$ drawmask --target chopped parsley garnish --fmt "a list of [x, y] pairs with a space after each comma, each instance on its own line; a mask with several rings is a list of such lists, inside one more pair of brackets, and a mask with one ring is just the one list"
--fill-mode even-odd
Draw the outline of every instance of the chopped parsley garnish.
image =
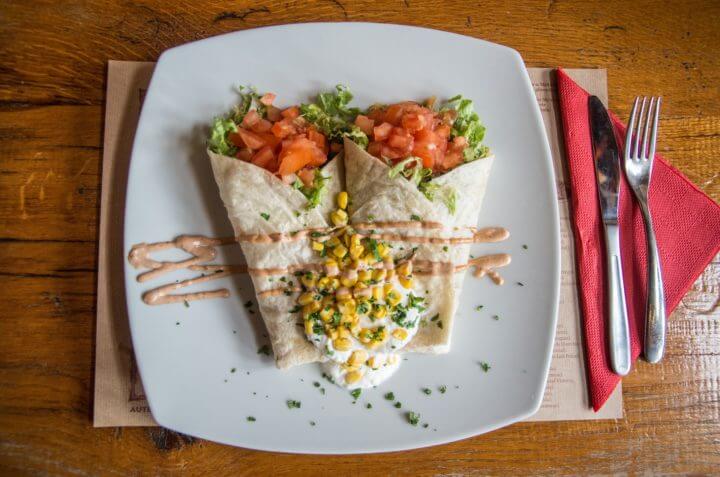
[[333, 384], [335, 384], [335, 382], [333, 378], [329, 375], [323, 372], [322, 375], [322, 377], [328, 381]]
[[411, 292], [408, 297], [408, 308], [416, 308], [419, 313], [421, 313], [427, 309], [423, 306], [425, 302], [425, 297], [420, 297], [416, 296]]
[[418, 425], [420, 418], [420, 414], [411, 411], [406, 413], [406, 416], [407, 420], [411, 425], [416, 426]]
[[284, 276], [282, 276], [279, 280], [283, 282], [286, 282], [287, 280], [288, 279]]
[[244, 307], [247, 308], [251, 307], [253, 304], [254, 303], [250, 300], [244, 304]]
[[236, 371], [236, 368], [231, 368], [230, 372], [233, 373], [237, 372]]
[[432, 322], [436, 322], [439, 318], [439, 314], [435, 314], [430, 320]]
[[394, 394], [393, 392], [389, 392], [385, 394], [384, 397], [387, 400], [394, 400], [395, 398]]
[[315, 381], [313, 382], [313, 386], [319, 388], [321, 384], [319, 383], [321, 382]]
[[270, 347], [266, 344], [264, 344], [258, 349], [257, 354], [263, 354], [267, 356], [270, 356]]
[[373, 221], [375, 220], [375, 216], [372, 214], [368, 214], [367, 218], [369, 221]]
[[314, 421], [309, 421], [310, 426], [315, 426], [316, 424], [316, 422]]
[[287, 399], [286, 404], [289, 409], [297, 408], [301, 408], [301, 402], [296, 400], [288, 400]]
[[518, 281], [517, 284], [517, 285], [522, 287], [523, 285], [524, 287], [524, 283]]
[[324, 235], [322, 232], [316, 231], [314, 231], [310, 233], [310, 235], [312, 238], [316, 238], [320, 237]]
[[188, 301], [186, 300], [183, 301], [185, 307], [188, 308], [190, 307], [190, 305]]
[[493, 320], [498, 321], [500, 319], [499, 315], [494, 315], [492, 316]]
[[482, 370], [487, 373], [491, 368], [491, 367], [487, 362], [481, 361], [479, 364]]
[[366, 406], [367, 409], [371, 409], [372, 408], [372, 404], [371, 403], [367, 403]]
[[267, 213], [264, 212], [260, 213], [260, 215], [264, 220], [268, 221], [270, 217], [271, 216]]
[[400, 409], [402, 405], [401, 402], [396, 402], [394, 405], [394, 407], [399, 409], [399, 407]]
[[447, 386], [445, 385], [440, 385], [438, 388], [439, 392], [442, 394], [446, 393], [447, 389]]
[[350, 395], [356, 400], [358, 399], [362, 392], [363, 391], [359, 388], [357, 389], [355, 389], [350, 392]]
[[403, 328], [410, 328], [414, 326], [415, 322], [408, 319], [407, 313], [408, 309], [402, 304], [398, 304], [393, 312], [391, 316], [391, 320], [399, 326]]
[[253, 416], [247, 416], [246, 420], [249, 422], [256, 422], [256, 418]]
[[288, 311], [292, 314], [300, 312], [302, 308], [300, 305], [297, 305]]
[[448, 246], [443, 246], [442, 250], [445, 252], [448, 252], [449, 249]]
[[475, 307], [475, 310], [478, 311], [482, 310], [484, 307], [484, 305], [479, 305]]
[[422, 426], [424, 428], [428, 428], [429, 424], [427, 423], [423, 423]]
[[380, 262], [382, 259], [378, 249], [378, 244], [376, 240], [374, 239], [370, 239], [368, 240], [371, 251], [376, 261]]
[[528, 248], [529, 247], [525, 244], [523, 244], [522, 247], [523, 249], [527, 250]]
[[444, 327], [443, 322], [438, 320], [436, 324], [438, 328], [443, 329]]
[[356, 307], [356, 312], [359, 314], [367, 314], [369, 310], [369, 306], [367, 302], [360, 302]]
[[422, 218], [419, 216], [415, 214], [412, 214], [410, 217], [411, 220], [414, 221], [422, 221]]
[[431, 395], [432, 394], [432, 390], [428, 388], [424, 388], [423, 387], [422, 392], [427, 395]]

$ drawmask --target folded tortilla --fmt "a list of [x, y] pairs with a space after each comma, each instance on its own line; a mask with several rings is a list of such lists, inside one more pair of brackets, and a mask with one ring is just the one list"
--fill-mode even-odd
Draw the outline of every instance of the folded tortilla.
[[[464, 164], [431, 180], [439, 186], [453, 188], [456, 193], [456, 211], [452, 215], [442, 200], [430, 201], [414, 184], [402, 177], [389, 178], [390, 167], [346, 138], [344, 144], [347, 191], [352, 201], [349, 207], [349, 222], [354, 225], [378, 223], [372, 226], [376, 233], [405, 236], [404, 240], [390, 241], [396, 254], [401, 256], [416, 246], [414, 260], [418, 265], [424, 261], [443, 263], [446, 271], [444, 275], [429, 275], [415, 274], [414, 294], [428, 297], [429, 308], [425, 313], [425, 323], [405, 349], [410, 352], [445, 353], [449, 351], [454, 316], [457, 309], [465, 272], [450, 272], [453, 266], [466, 264], [469, 258], [471, 244], [439, 244], [421, 243], [422, 237], [437, 238], [471, 238], [478, 219], [494, 157], [490, 156]], [[425, 228], [420, 225], [430, 223], [442, 224], [436, 228]], [[380, 226], [381, 222], [392, 222], [399, 226]], [[434, 321], [429, 320], [437, 314]]]
[[[322, 259], [310, 248], [310, 237], [299, 233], [297, 238], [293, 238], [292, 232], [331, 226], [327, 216], [335, 209], [335, 197], [344, 187], [344, 175], [342, 154], [338, 154], [321, 168], [323, 175], [330, 178], [326, 184], [326, 190], [319, 205], [311, 210], [306, 208], [307, 198], [298, 190], [284, 183], [275, 175], [250, 163], [208, 151], [214, 176], [236, 236], [243, 251], [253, 283], [262, 317], [266, 326], [278, 368], [288, 368], [297, 365], [321, 360], [321, 352], [306, 339], [303, 328], [298, 326], [297, 315], [288, 312], [296, 305], [297, 293], [287, 294], [278, 289], [287, 288], [290, 281], [294, 281], [297, 287], [297, 279], [290, 273], [268, 272], [271, 270], [316, 263], [321, 265]], [[262, 237], [279, 233], [284, 234], [282, 240], [257, 243], [252, 241], [253, 236]], [[262, 293], [274, 289], [281, 292], [276, 294]], [[283, 276], [287, 277], [285, 283], [278, 280]]]

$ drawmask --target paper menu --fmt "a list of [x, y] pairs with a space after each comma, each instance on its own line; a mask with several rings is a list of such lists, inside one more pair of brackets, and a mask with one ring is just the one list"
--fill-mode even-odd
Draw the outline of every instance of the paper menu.
[[[156, 424], [151, 415], [134, 361], [126, 314], [124, 290], [122, 257], [115, 252], [123, 246], [118, 242], [123, 236], [123, 212], [125, 188], [130, 152], [142, 100], [154, 67], [153, 63], [111, 61], [109, 65], [104, 144], [98, 279], [97, 326], [94, 415], [94, 426], [152, 426]], [[562, 283], [557, 334], [550, 374], [542, 408], [531, 420], [572, 420], [622, 417], [622, 395], [619, 387], [602, 410], [596, 414], [589, 408], [584, 373], [574, 266], [566, 197], [562, 172], [562, 139], [551, 69], [528, 69], [546, 125], [558, 176], [558, 195], [560, 199], [562, 246]], [[566, 70], [579, 84], [606, 101], [607, 97], [605, 70]]]

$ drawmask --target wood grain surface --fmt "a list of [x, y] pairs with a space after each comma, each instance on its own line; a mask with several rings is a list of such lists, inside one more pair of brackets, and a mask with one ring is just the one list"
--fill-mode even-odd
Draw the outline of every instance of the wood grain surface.
[[248, 451], [197, 440], [160, 429], [93, 429], [91, 419], [97, 234], [104, 95], [108, 59], [154, 61], [167, 48], [220, 33], [266, 25], [314, 21], [364, 21], [406, 23], [447, 30], [505, 44], [518, 50], [529, 66], [600, 67], [608, 69], [610, 106], [623, 117], [628, 115], [631, 98], [640, 92], [664, 95], [660, 148], [668, 160], [717, 201], [720, 195], [720, 1], [675, 2], [565, 1], [347, 1], [177, 1], [149, 0], [141, 2], [4, 0], [0, 5], [0, 425], [0, 473], [7, 475], [40, 474], [107, 475], [186, 473], [208, 475], [319, 474], [352, 475], [371, 474], [454, 475], [461, 474], [712, 473], [720, 470], [720, 262], [712, 263], [670, 319], [667, 356], [659, 366], [642, 363], [624, 381], [625, 418], [619, 421], [544, 423], [522, 423], [475, 438], [428, 449], [370, 456], [299, 456]]

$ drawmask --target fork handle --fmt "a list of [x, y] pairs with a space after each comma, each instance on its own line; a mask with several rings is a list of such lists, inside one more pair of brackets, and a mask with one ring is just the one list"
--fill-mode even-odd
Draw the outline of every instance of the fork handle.
[[648, 298], [646, 308], [646, 317], [644, 343], [644, 358], [651, 363], [658, 363], [664, 354], [666, 329], [664, 289], [660, 262], [649, 207], [646, 203], [641, 203], [641, 209], [644, 220], [647, 243]]
[[628, 319], [622, 270], [622, 263], [620, 253], [619, 228], [617, 224], [610, 224], [606, 223], [604, 227], [607, 254], [608, 316], [608, 340], [611, 368], [617, 374], [623, 376], [629, 373], [631, 363], [631, 354]]

